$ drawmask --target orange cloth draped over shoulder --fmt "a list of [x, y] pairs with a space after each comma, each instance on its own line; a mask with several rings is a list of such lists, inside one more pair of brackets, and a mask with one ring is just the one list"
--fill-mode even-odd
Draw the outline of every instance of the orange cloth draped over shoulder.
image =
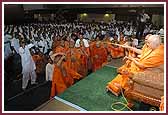
[[[124, 74], [121, 72], [121, 74], [118, 74], [112, 81], [108, 83], [107, 88], [114, 92], [114, 93], [119, 94], [120, 92], [120, 87], [125, 89], [129, 86], [127, 84], [128, 76], [132, 73], [143, 71], [145, 70], [140, 68], [135, 64], [136, 63], [130, 61], [128, 67], [127, 63], [123, 65], [123, 66], [118, 69], [121, 71], [128, 71], [127, 72], [127, 74]], [[142, 65], [146, 68], [156, 67], [164, 63], [164, 47], [165, 46], [161, 45], [159, 47], [154, 50], [152, 50], [146, 47], [143, 49], [140, 59], [138, 59], [139, 63], [144, 64]]]
[[56, 95], [60, 94], [66, 90], [67, 88], [66, 83], [65, 83], [63, 74], [61, 70], [58, 66], [57, 67], [55, 64], [54, 69], [52, 80], [51, 94], [50, 97], [54, 97]]
[[100, 45], [100, 47], [99, 48], [95, 47], [96, 48], [92, 49], [91, 54], [92, 66], [92, 70], [95, 71], [96, 71], [96, 70], [101, 68], [103, 63], [106, 61], [107, 61], [107, 52], [105, 48]]
[[69, 86], [73, 85], [74, 81], [74, 79], [80, 79], [81, 77], [81, 75], [79, 74], [71, 68], [70, 69], [65, 61], [63, 64], [63, 66], [66, 72], [66, 77], [64, 77], [65, 82], [67, 87], [71, 87]]
[[88, 70], [88, 55], [86, 51], [88, 51], [86, 49], [88, 48], [81, 47], [79, 48], [78, 49], [78, 50], [80, 54], [80, 59], [79, 57], [80, 63], [80, 67], [79, 72], [84, 78], [87, 74]]
[[74, 79], [80, 79], [81, 77], [82, 76], [73, 70], [74, 69], [69, 68], [66, 62], [62, 62], [61, 67], [59, 67], [55, 65], [54, 69], [52, 82], [51, 93], [51, 97], [55, 96], [56, 95], [61, 94], [63, 92], [74, 83]]
[[[80, 55], [76, 48], [69, 48], [69, 49], [66, 54], [66, 59], [67, 67], [70, 68], [77, 73], [78, 73], [80, 65], [79, 59], [80, 57]], [[79, 79], [81, 78], [76, 78], [72, 77], [75, 79]]]

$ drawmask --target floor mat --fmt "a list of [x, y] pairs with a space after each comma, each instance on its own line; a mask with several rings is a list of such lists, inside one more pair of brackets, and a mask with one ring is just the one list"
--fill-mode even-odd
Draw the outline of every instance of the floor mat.
[[[104, 66], [104, 67], [91, 74], [82, 80], [78, 82], [74, 85], [69, 88], [63, 93], [60, 95], [58, 96], [63, 99], [79, 106], [89, 111], [112, 111], [111, 106], [112, 103], [117, 102], [119, 101], [124, 102], [124, 100], [122, 96], [117, 97], [112, 94], [108, 92], [107, 93], [105, 88], [107, 83], [113, 79], [117, 74], [116, 68], [111, 67], [107, 66]], [[118, 109], [121, 108], [121, 104], [120, 106], [116, 106], [114, 107]], [[127, 110], [126, 108], [125, 110]]]

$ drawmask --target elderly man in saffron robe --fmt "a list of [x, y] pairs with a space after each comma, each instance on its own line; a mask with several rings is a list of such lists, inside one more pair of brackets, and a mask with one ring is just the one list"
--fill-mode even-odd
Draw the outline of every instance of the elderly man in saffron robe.
[[137, 58], [130, 57], [126, 57], [130, 62], [129, 61], [129, 66], [126, 64], [125, 64], [121, 67], [117, 70], [119, 70], [119, 74], [110, 82], [108, 84], [106, 88], [110, 91], [117, 96], [120, 94], [122, 88], [126, 90], [128, 88], [128, 84], [127, 83], [129, 75], [131, 75], [133, 73], [143, 71], [147, 68], [151, 68], [159, 66], [163, 64], [164, 62], [164, 46], [165, 45], [161, 44], [160, 37], [157, 35], [150, 35], [148, 39], [147, 38], [146, 43], [145, 45], [140, 53], [141, 54], [139, 59]]

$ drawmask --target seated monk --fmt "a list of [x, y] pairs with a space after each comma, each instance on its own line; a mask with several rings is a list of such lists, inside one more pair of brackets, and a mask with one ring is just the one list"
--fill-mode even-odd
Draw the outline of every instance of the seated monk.
[[113, 59], [114, 58], [119, 58], [120, 56], [120, 47], [116, 45], [113, 45], [113, 44], [118, 44], [118, 38], [116, 34], [114, 37], [114, 40], [112, 40], [112, 43], [114, 43], [108, 46], [108, 53], [109, 51]]
[[128, 87], [127, 80], [128, 82], [128, 77], [132, 74], [136, 72], [141, 72], [148, 68], [153, 68], [159, 66], [164, 63], [164, 47], [162, 43], [161, 45], [160, 37], [156, 35], [150, 35], [146, 42], [146, 50], [141, 52], [141, 56], [138, 60], [138, 58], [126, 57], [130, 62], [129, 66], [125, 65], [122, 65], [124, 66], [120, 68], [120, 74], [119, 74], [110, 82], [108, 84], [106, 88], [110, 91], [117, 96], [118, 96], [122, 88], [123, 89], [127, 89]]

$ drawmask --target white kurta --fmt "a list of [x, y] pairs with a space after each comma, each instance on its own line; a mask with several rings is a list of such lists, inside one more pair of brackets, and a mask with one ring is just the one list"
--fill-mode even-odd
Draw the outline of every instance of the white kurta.
[[12, 52], [11, 48], [10, 47], [10, 38], [12, 38], [12, 36], [7, 34], [4, 36], [4, 58], [7, 59], [10, 55]]
[[36, 67], [31, 55], [29, 49], [34, 46], [31, 44], [27, 45], [26, 45], [24, 49], [21, 47], [19, 49], [19, 53], [21, 57], [22, 67], [22, 72], [30, 72], [36, 69]]
[[20, 44], [19, 43], [19, 39], [13, 38], [11, 41], [11, 46], [13, 46], [16, 52], [19, 53]]
[[44, 46], [44, 55], [46, 52], [47, 54], [48, 48], [49, 50], [48, 45], [46, 40], [43, 40]]
[[[89, 44], [87, 40], [85, 39], [83, 39], [84, 45], [85, 47], [89, 47]], [[75, 47], [80, 47], [80, 39], [78, 39], [75, 44]]]
[[43, 53], [43, 49], [45, 45], [43, 41], [41, 39], [38, 43], [38, 46], [41, 52]]
[[52, 64], [48, 63], [46, 66], [46, 81], [52, 81], [52, 79], [54, 68], [54, 64]]
[[29, 49], [35, 45], [31, 44], [28, 44], [30, 45], [26, 45], [25, 48], [20, 47], [19, 49], [19, 53], [21, 57], [22, 67], [22, 72], [23, 76], [22, 81], [22, 87], [24, 90], [27, 86], [28, 82], [30, 78], [31, 75], [31, 84], [34, 84], [36, 80], [36, 75], [35, 71], [36, 67], [31, 55]]

